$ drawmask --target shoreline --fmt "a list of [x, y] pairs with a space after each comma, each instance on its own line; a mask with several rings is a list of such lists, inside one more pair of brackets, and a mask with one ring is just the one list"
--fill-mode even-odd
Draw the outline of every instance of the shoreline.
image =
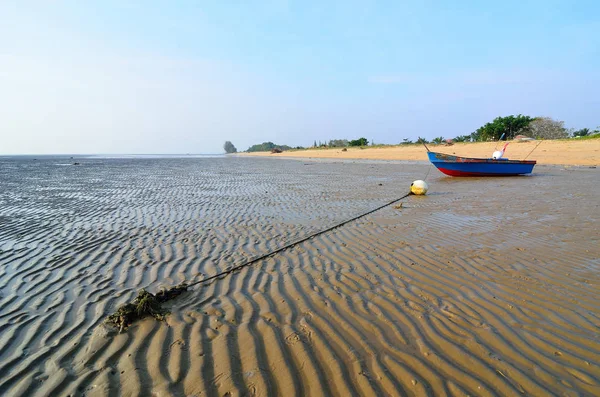
[[[597, 166], [600, 162], [600, 138], [590, 140], [569, 140], [527, 141], [523, 142], [511, 141], [506, 151], [506, 157], [513, 159], [526, 159], [536, 160], [539, 165], [556, 165]], [[294, 158], [352, 159], [371, 160], [397, 160], [428, 161], [425, 148], [421, 145], [412, 144], [384, 147], [370, 147], [364, 148], [352, 147], [343, 152], [341, 148], [330, 148], [289, 151], [275, 154], [268, 152], [236, 153], [237, 156]], [[428, 144], [429, 150], [460, 156], [485, 158], [490, 157], [494, 150], [502, 146], [496, 142], [471, 142], [469, 143], [456, 143], [451, 146]]]

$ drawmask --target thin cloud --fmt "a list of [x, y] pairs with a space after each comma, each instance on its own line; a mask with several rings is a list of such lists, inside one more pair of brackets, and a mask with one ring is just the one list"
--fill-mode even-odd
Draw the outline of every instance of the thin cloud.
[[414, 77], [407, 76], [403, 75], [376, 75], [368, 77], [368, 82], [375, 84], [405, 84], [410, 83], [415, 81]]
[[476, 69], [446, 73], [438, 73], [416, 74], [409, 75], [405, 74], [373, 75], [367, 78], [368, 82], [374, 84], [394, 84], [417, 85], [422, 87], [467, 86], [498, 85], [538, 83], [557, 79], [565, 74], [546, 70], [503, 69]]

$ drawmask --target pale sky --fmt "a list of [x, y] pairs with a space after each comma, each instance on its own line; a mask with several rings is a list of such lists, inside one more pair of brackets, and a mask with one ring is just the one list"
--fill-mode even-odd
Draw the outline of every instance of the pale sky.
[[600, 126], [600, 1], [506, 1], [502, 2], [460, 1], [170, 1], [0, 1], [0, 154], [101, 153], [220, 153], [224, 140], [231, 140], [239, 151], [268, 140], [280, 144], [309, 146], [316, 140], [365, 137], [378, 143], [399, 143], [405, 138], [466, 135], [496, 117], [517, 114], [554, 117], [575, 128]]

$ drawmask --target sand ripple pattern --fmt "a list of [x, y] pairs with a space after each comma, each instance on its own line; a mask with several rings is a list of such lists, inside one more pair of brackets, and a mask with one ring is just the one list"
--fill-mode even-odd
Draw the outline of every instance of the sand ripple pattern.
[[133, 297], [138, 288], [173, 284], [213, 274], [401, 195], [411, 181], [426, 174], [426, 165], [225, 158], [221, 159], [82, 160], [82, 166], [65, 166], [57, 159], [0, 160], [0, 395], [311, 395], [535, 395], [600, 395], [599, 208], [596, 170], [541, 167], [534, 177], [460, 180], [430, 173], [431, 195], [406, 199], [402, 209], [385, 209], [190, 292], [174, 301], [167, 324], [147, 320], [118, 335], [106, 331], [100, 322], [112, 309]]

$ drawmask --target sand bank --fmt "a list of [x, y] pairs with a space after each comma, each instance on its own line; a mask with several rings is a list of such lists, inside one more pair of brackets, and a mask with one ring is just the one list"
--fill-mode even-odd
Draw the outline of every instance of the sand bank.
[[211, 159], [81, 161], [81, 167], [66, 167], [47, 162], [0, 162], [0, 287], [0, 395], [22, 396], [63, 395], [109, 396], [152, 395], [195, 396], [252, 395], [316, 396], [321, 395], [600, 395], [600, 304], [597, 298], [600, 281], [598, 174], [597, 169], [539, 166], [531, 177], [450, 179], [433, 170], [429, 175], [430, 196], [405, 198], [402, 208], [389, 207], [183, 295], [170, 303], [171, 314], [166, 323], [144, 320], [120, 335], [103, 327], [102, 320], [120, 304], [131, 300], [141, 286], [154, 290], [186, 280], [198, 280], [404, 194], [411, 181], [426, 174], [430, 165], [305, 161], [235, 158]]
[[[507, 148], [506, 157], [513, 159], [524, 159], [537, 160], [538, 164], [569, 165], [600, 165], [600, 139], [585, 140], [542, 141], [536, 149], [535, 147], [539, 142], [535, 141], [523, 142], [512, 142]], [[358, 148], [349, 148], [345, 153], [340, 149], [322, 149], [285, 152], [280, 154], [272, 154], [268, 152], [244, 153], [238, 154], [243, 156], [297, 157], [318, 158], [355, 159], [388, 160], [420, 160], [427, 161], [426, 151], [422, 145], [401, 145], [392, 147]], [[482, 143], [457, 143], [452, 146], [434, 145], [428, 145], [430, 150], [459, 156], [489, 158], [494, 151], [496, 147], [501, 148], [502, 144], [490, 142]]]

